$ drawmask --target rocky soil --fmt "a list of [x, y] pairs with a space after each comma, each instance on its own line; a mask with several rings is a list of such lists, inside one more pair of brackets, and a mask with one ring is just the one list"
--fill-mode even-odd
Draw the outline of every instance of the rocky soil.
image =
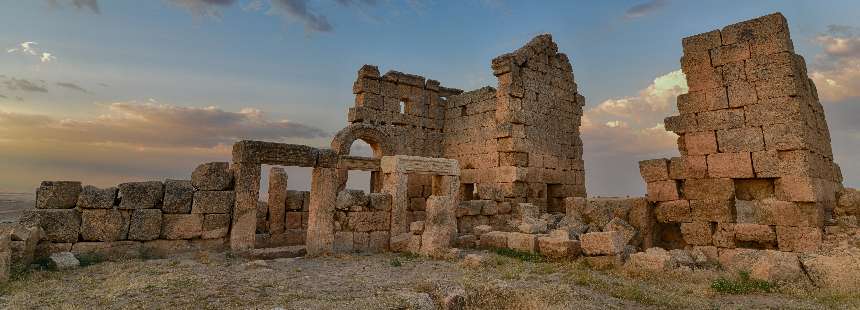
[[12, 282], [0, 286], [0, 309], [50, 308], [79, 309], [110, 308], [137, 309], [200, 309], [241, 308], [270, 309], [437, 309], [446, 297], [464, 296], [466, 309], [546, 309], [715, 308], [738, 309], [761, 308], [816, 309], [860, 307], [860, 295], [837, 294], [802, 285], [776, 287], [773, 292], [736, 295], [718, 294], [711, 286], [715, 279], [733, 275], [713, 270], [678, 270], [657, 274], [631, 274], [622, 270], [594, 271], [580, 262], [551, 262], [533, 261], [529, 258], [501, 256], [493, 253], [477, 252], [483, 259], [479, 262], [432, 260], [399, 254], [351, 255], [311, 259], [302, 258], [252, 261], [223, 254], [201, 252], [190, 256], [165, 259], [112, 262], [81, 262], [94, 264], [74, 270], [15, 272]]

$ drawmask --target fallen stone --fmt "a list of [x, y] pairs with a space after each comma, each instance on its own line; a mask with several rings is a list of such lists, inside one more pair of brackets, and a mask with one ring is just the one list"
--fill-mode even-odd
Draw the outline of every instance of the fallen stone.
[[537, 245], [539, 253], [548, 258], [558, 259], [575, 258], [580, 254], [581, 250], [579, 241], [571, 240], [567, 238], [548, 236], [542, 236], [537, 238]]
[[60, 252], [49, 255], [49, 268], [57, 270], [65, 270], [72, 269], [76, 268], [80, 266], [80, 262], [74, 255], [72, 252]]
[[721, 252], [719, 259], [724, 268], [735, 272], [744, 271], [749, 272], [751, 278], [770, 282], [781, 283], [787, 283], [799, 281], [806, 281], [807, 277], [803, 271], [797, 253], [784, 252], [772, 250], [736, 249], [726, 249]]
[[491, 231], [493, 232], [486, 233], [480, 236], [479, 241], [479, 247], [484, 248], [491, 249], [495, 248], [499, 249], [504, 248], [508, 248], [508, 235], [511, 233], [499, 231]]
[[532, 253], [537, 253], [537, 235], [521, 233], [517, 232], [512, 232], [508, 234], [507, 243], [508, 248], [518, 251]]
[[650, 248], [643, 252], [635, 253], [629, 256], [624, 266], [628, 270], [633, 272], [652, 271], [665, 271], [673, 268], [672, 257], [669, 252], [661, 248]]
[[583, 234], [580, 239], [583, 252], [588, 256], [609, 255], [614, 255], [622, 253], [625, 245], [623, 236], [621, 233], [614, 231], [608, 232], [594, 232]]
[[632, 226], [622, 219], [617, 217], [615, 217], [604, 227], [603, 231], [616, 231], [622, 234], [624, 244], [630, 244], [631, 242], [637, 234], [637, 230]]
[[856, 256], [835, 256], [810, 255], [801, 257], [801, 262], [811, 281], [818, 287], [832, 290], [843, 293], [853, 293], [860, 290], [860, 277], [856, 276], [860, 273], [860, 257]]

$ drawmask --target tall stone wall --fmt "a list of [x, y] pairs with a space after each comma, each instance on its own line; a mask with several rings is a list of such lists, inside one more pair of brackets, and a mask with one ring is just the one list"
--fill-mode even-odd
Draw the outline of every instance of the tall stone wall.
[[679, 135], [678, 146], [681, 157], [640, 162], [640, 169], [647, 186], [649, 200], [658, 202], [655, 212], [658, 221], [679, 227], [684, 243], [691, 245], [712, 245], [725, 248], [743, 247], [776, 248], [786, 251], [815, 251], [821, 240], [822, 229], [835, 202], [842, 180], [840, 169], [833, 161], [828, 127], [813, 83], [807, 76], [805, 60], [795, 53], [785, 17], [776, 13], [683, 39], [682, 67], [690, 91], [677, 97], [679, 115], [666, 118], [665, 127]]

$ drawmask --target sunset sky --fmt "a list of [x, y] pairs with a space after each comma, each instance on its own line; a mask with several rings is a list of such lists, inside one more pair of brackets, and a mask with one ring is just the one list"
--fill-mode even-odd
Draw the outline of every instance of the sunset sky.
[[[78, 180], [103, 187], [125, 181], [188, 177], [198, 162], [229, 160], [231, 143], [239, 139], [259, 139], [327, 147], [333, 134], [346, 125], [347, 108], [353, 104], [352, 83], [361, 64], [377, 64], [382, 71], [399, 70], [439, 80], [446, 86], [469, 90], [496, 83], [489, 67], [492, 57], [514, 50], [539, 33], [551, 33], [560, 50], [570, 56], [579, 88], [587, 99], [583, 128], [588, 195], [641, 195], [645, 190], [636, 165], [639, 160], [677, 155], [674, 135], [662, 129], [663, 117], [676, 113], [675, 96], [686, 91], [686, 83], [680, 71], [681, 38], [780, 10], [788, 18], [796, 51], [806, 58], [810, 75], [816, 83], [832, 133], [835, 160], [842, 167], [846, 185], [860, 188], [860, 3], [856, 0], [810, 1], [697, 1], [669, 0], [601, 1], [517, 1], [495, 0], [434, 1], [402, 0], [0, 0], [0, 192], [32, 192], [40, 180]], [[308, 169], [292, 169], [290, 187], [307, 189]]]

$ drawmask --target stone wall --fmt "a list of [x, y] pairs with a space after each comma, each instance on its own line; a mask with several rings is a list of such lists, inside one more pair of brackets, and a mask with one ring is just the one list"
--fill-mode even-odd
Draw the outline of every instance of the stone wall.
[[680, 231], [683, 245], [717, 246], [722, 248], [749, 247], [805, 252], [816, 251], [821, 241], [822, 230], [835, 203], [842, 179], [839, 167], [833, 161], [828, 127], [813, 82], [808, 79], [804, 59], [795, 53], [785, 18], [777, 13], [683, 39], [682, 68], [687, 77], [689, 92], [678, 97], [677, 104], [680, 115], [667, 117], [665, 127], [679, 135], [678, 146], [681, 157], [640, 161], [640, 172], [647, 183], [648, 199], [658, 203], [655, 212], [657, 220]]
[[[16, 241], [14, 256], [24, 263], [58, 252], [72, 252], [78, 255], [90, 254], [108, 258], [158, 256], [195, 249], [225, 249], [231, 221], [231, 215], [234, 203], [233, 175], [227, 162], [201, 164], [193, 173], [190, 180], [173, 180], [123, 183], [115, 187], [101, 188], [70, 181], [44, 181], [38, 189], [35, 208], [25, 211], [19, 222], [21, 227], [13, 228]], [[23, 233], [30, 227], [39, 230], [36, 237]], [[42, 240], [37, 244], [30, 246], [36, 240]]]

